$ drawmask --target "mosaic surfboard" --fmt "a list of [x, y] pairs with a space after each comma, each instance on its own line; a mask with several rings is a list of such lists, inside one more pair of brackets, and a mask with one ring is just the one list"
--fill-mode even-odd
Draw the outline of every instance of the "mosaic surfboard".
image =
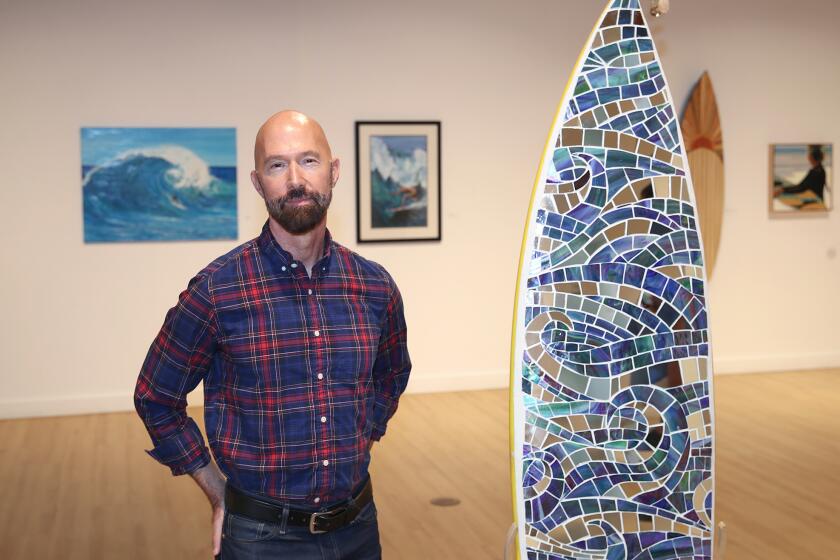
[[512, 348], [511, 385], [512, 477], [519, 557], [537, 560], [570, 559], [710, 559], [713, 552], [713, 431], [711, 365], [704, 286], [705, 273], [691, 182], [671, 95], [638, 0], [610, 0], [582, 53], [560, 105], [533, 190], [521, 257]]

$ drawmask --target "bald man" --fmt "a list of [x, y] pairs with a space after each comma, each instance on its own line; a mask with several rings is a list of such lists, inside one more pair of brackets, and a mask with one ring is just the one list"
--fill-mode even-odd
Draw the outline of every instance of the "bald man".
[[[389, 273], [334, 241], [326, 227], [327, 213], [341, 168], [319, 123], [299, 112], [284, 111], [270, 117], [257, 132], [251, 181], [267, 207], [268, 219], [260, 235], [212, 262], [194, 277], [167, 316], [146, 357], [135, 388], [135, 406], [150, 435], [154, 448], [147, 452], [177, 475], [190, 474], [212, 503], [212, 551], [223, 558], [370, 559], [380, 558], [378, 527], [368, 469], [371, 445], [383, 436], [411, 370], [401, 295]], [[214, 462], [195, 421], [186, 414], [187, 394], [203, 381], [205, 426]]]

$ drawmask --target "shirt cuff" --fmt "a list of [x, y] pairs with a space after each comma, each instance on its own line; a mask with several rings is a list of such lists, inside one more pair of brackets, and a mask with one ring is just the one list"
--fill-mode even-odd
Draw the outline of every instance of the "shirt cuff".
[[389, 399], [387, 402], [384, 398], [380, 397], [376, 399], [372, 416], [370, 440], [379, 441], [386, 431], [386, 425], [396, 408]]
[[156, 441], [153, 449], [146, 451], [149, 455], [162, 464], [169, 467], [173, 475], [181, 475], [190, 473], [210, 463], [210, 456], [200, 431], [194, 421], [190, 417], [183, 429], [163, 439]]

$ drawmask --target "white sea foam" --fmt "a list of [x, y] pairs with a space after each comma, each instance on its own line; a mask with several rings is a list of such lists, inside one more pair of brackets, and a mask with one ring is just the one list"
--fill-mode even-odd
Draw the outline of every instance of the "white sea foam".
[[206, 162], [193, 152], [181, 146], [168, 145], [130, 150], [117, 155], [116, 160], [120, 162], [137, 156], [154, 157], [164, 159], [174, 165], [174, 168], [167, 172], [167, 176], [175, 188], [184, 188], [189, 187], [201, 189], [205, 189], [209, 187], [213, 180], [209, 167]]
[[416, 148], [410, 158], [396, 157], [391, 153], [384, 141], [374, 136], [370, 138], [371, 158], [372, 167], [377, 170], [385, 180], [391, 179], [401, 185], [406, 186], [413, 186], [418, 184], [427, 188], [427, 152]]

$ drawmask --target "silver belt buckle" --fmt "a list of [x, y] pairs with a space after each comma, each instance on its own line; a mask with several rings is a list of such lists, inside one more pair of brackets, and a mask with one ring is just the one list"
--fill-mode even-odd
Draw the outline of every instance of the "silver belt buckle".
[[317, 530], [316, 527], [317, 517], [325, 514], [322, 512], [313, 512], [311, 515], [309, 525], [309, 530], [311, 534], [322, 534], [328, 531]]

